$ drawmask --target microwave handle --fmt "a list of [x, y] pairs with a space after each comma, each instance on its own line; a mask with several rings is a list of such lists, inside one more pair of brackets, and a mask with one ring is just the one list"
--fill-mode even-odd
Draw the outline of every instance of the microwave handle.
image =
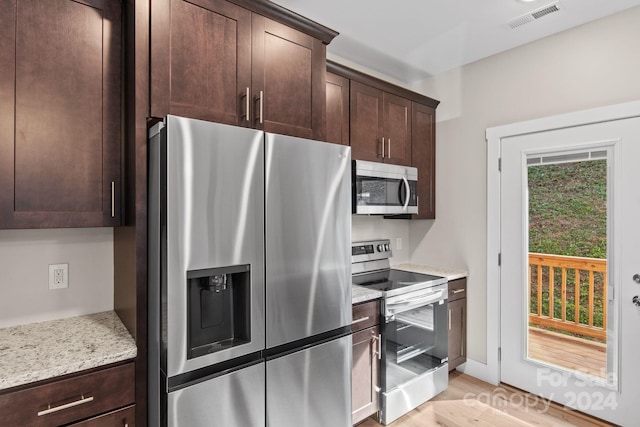
[[403, 179], [406, 191], [406, 198], [405, 202], [403, 206], [403, 210], [407, 210], [410, 199], [410, 193], [411, 189], [408, 181], [405, 175], [401, 178]]

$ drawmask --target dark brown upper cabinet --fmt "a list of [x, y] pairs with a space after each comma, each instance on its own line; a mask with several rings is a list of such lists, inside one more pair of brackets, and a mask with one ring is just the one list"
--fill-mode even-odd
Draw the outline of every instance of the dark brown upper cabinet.
[[251, 94], [246, 93], [251, 85], [251, 12], [236, 5], [223, 0], [155, 0], [152, 4], [151, 51], [151, 116], [162, 117], [170, 114], [235, 125], [249, 125], [246, 114]]
[[384, 148], [383, 137], [383, 106], [382, 91], [380, 90], [352, 80], [350, 86], [350, 142], [352, 149], [352, 159], [384, 162], [383, 150]]
[[412, 102], [412, 166], [418, 169], [419, 184], [417, 188], [418, 198], [418, 214], [411, 216], [415, 219], [435, 219], [435, 124], [435, 108]]
[[411, 100], [385, 92], [383, 94], [383, 136], [385, 139], [386, 148], [384, 161], [389, 163], [410, 166], [412, 163], [412, 142], [411, 138], [412, 132]]
[[0, 228], [33, 228], [117, 226], [121, 219], [121, 78], [122, 68], [121, 11], [120, 2], [107, 0], [0, 0], [0, 129]]
[[326, 96], [326, 121], [327, 125], [326, 136], [326, 141], [332, 143], [344, 145], [349, 145], [349, 79], [329, 72], [327, 73]]
[[411, 101], [357, 81], [352, 81], [350, 95], [350, 117], [352, 156], [357, 159], [390, 163], [411, 166]]
[[[388, 218], [415, 219], [435, 219], [435, 115], [439, 101], [394, 85], [333, 62], [327, 62], [328, 76], [347, 80], [350, 88], [349, 109], [349, 137], [353, 159], [391, 163], [416, 167], [418, 171], [418, 215], [396, 215]], [[331, 110], [337, 110], [337, 101], [330, 99], [330, 89], [338, 84], [327, 80], [327, 130], [330, 143], [334, 141], [336, 129], [340, 128], [342, 118]], [[344, 80], [340, 85], [345, 86]]]
[[[270, 132], [316, 139], [325, 139], [326, 44], [336, 33], [302, 18], [311, 35], [293, 27], [295, 23], [285, 10], [270, 2], [261, 1], [190, 0], [158, 0], [151, 3], [151, 116], [160, 117], [170, 114], [260, 129]], [[277, 15], [278, 21], [262, 15], [270, 13]]]

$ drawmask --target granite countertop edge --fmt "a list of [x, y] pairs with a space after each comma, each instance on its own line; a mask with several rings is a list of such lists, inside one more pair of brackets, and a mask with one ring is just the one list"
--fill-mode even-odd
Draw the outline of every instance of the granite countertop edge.
[[460, 269], [440, 267], [417, 264], [407, 263], [402, 263], [404, 264], [392, 265], [391, 268], [419, 273], [428, 274], [439, 276], [446, 277], [449, 281], [458, 279], [468, 277], [469, 275], [468, 271]]
[[115, 312], [109, 311], [69, 318], [9, 327], [0, 329], [0, 392], [8, 389], [87, 370], [133, 359], [137, 356], [137, 348], [133, 339]]

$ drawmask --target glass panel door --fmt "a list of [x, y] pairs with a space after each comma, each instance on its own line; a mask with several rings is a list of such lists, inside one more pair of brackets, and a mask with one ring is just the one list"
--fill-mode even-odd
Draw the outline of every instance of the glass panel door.
[[551, 154], [546, 156], [532, 155], [527, 157], [528, 231], [528, 308], [527, 357], [541, 363], [603, 379], [607, 373], [607, 201], [607, 150], [601, 150]]

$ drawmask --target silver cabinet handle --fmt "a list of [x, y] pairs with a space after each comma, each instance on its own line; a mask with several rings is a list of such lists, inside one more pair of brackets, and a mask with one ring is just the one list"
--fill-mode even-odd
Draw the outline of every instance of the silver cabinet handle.
[[62, 405], [51, 408], [51, 407], [45, 410], [38, 412], [36, 416], [43, 416], [48, 414], [53, 413], [70, 408], [90, 402], [94, 400], [94, 397], [92, 396], [86, 398], [82, 395], [80, 400], [79, 400]]
[[245, 114], [246, 120], [248, 123], [250, 120], [250, 88], [248, 87], [246, 87], [246, 92], [244, 96], [245, 100], [245, 104], [246, 110]]
[[389, 137], [388, 141], [388, 145], [387, 156], [389, 158], [391, 158], [391, 140]]
[[264, 95], [262, 89], [259, 93], [259, 99], [258, 97], [259, 105], [259, 116], [257, 119], [261, 125], [262, 123], [263, 125], [263, 99]]
[[464, 289], [456, 289], [458, 290], [453, 290], [452, 294], [453, 292], [453, 294], [457, 294], [461, 292], [463, 292], [466, 290]]
[[451, 309], [449, 309], [448, 312], [448, 329], [450, 332], [451, 328]]
[[377, 345], [378, 343], [378, 359], [381, 360], [381, 334], [379, 334], [377, 340], [378, 340]]
[[111, 217], [114, 218], [115, 218], [115, 183], [113, 180], [111, 183]]
[[380, 156], [384, 159], [385, 157], [385, 137], [381, 138], [381, 148], [382, 156]]
[[352, 324], [356, 324], [362, 322], [363, 322], [369, 319], [369, 316], [362, 318], [352, 321]]

